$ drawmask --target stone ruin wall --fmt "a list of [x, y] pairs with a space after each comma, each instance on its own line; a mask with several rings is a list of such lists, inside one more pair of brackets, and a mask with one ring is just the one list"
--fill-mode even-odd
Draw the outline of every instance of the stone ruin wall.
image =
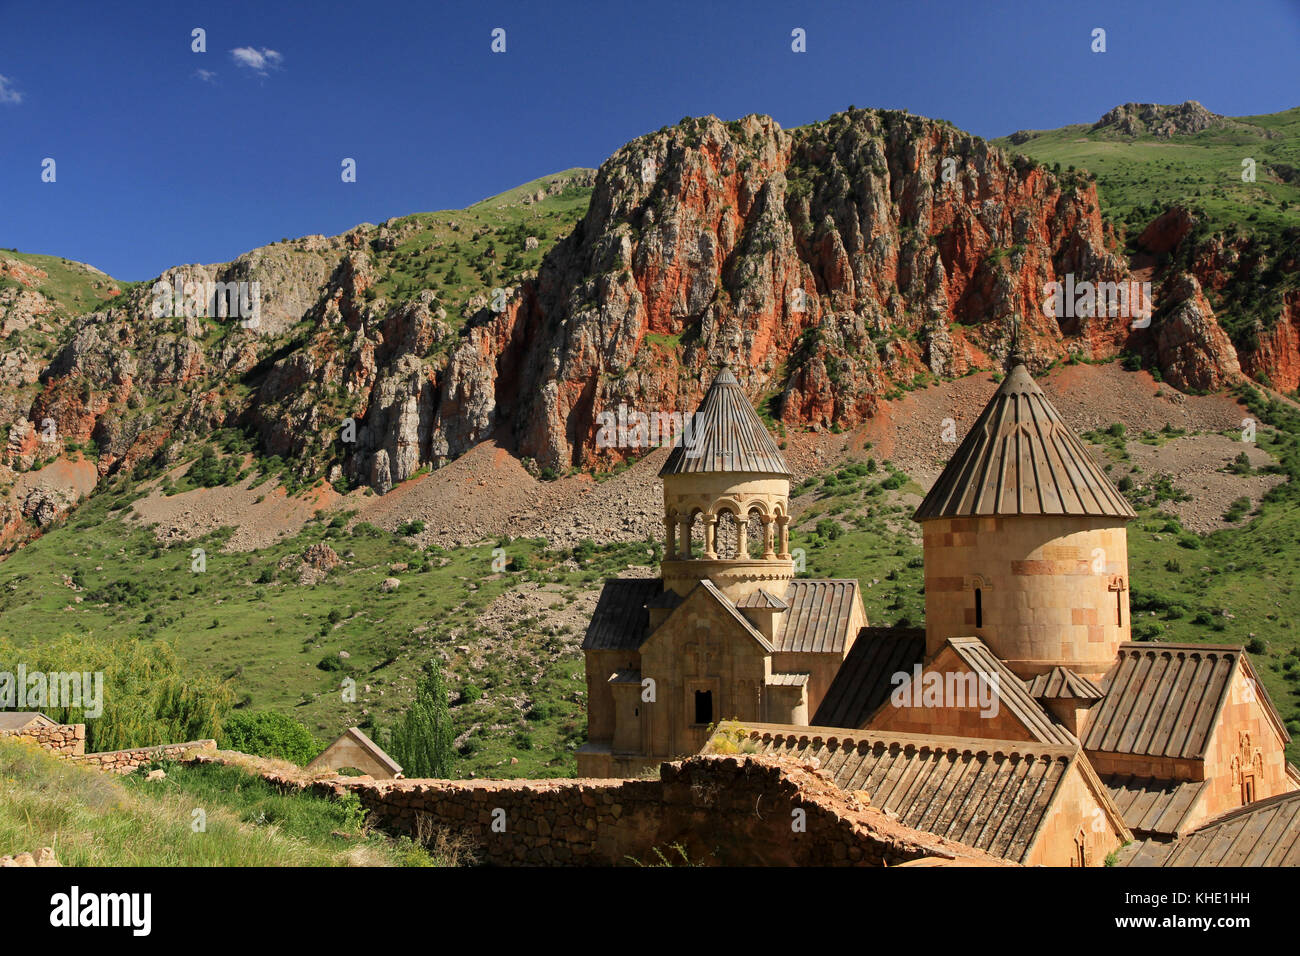
[[85, 724], [74, 724], [72, 725], [34, 726], [17, 731], [0, 731], [0, 736], [10, 736], [32, 740], [44, 749], [56, 753], [71, 756], [83, 755], [85, 745]]
[[321, 794], [355, 793], [369, 813], [368, 820], [386, 831], [431, 843], [441, 834], [467, 842], [480, 863], [517, 866], [661, 864], [660, 853], [672, 864], [798, 866], [836, 865], [891, 866], [925, 859], [974, 865], [1005, 865], [1005, 861], [942, 838], [906, 827], [852, 795], [839, 790], [824, 773], [784, 757], [748, 756], [698, 756], [661, 766], [659, 780], [578, 779], [469, 781], [423, 780], [364, 781], [338, 778], [310, 783], [264, 772], [263, 777], [285, 788], [309, 788]]

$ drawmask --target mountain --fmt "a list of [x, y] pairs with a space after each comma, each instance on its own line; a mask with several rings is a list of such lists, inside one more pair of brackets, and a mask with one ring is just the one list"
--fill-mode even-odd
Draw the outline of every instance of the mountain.
[[[365, 485], [382, 494], [422, 469], [441, 467], [489, 437], [504, 442], [538, 475], [615, 467], [640, 450], [597, 447], [598, 415], [621, 404], [647, 412], [693, 408], [718, 361], [732, 359], [745, 387], [778, 429], [853, 427], [918, 385], [1000, 366], [1017, 320], [1020, 345], [1037, 369], [1062, 359], [1142, 361], [1179, 389], [1212, 391], [1251, 375], [1289, 391], [1297, 382], [1294, 227], [1287, 224], [1286, 161], [1296, 151], [1295, 113], [1228, 121], [1187, 103], [1184, 108], [1120, 106], [1092, 127], [1013, 136], [1004, 149], [941, 122], [897, 111], [855, 109], [788, 131], [767, 117], [687, 119], [626, 144], [597, 170], [568, 170], [457, 211], [422, 214], [357, 227], [339, 236], [281, 240], [224, 264], [179, 266], [158, 277], [167, 289], [188, 281], [260, 284], [256, 329], [229, 318], [157, 316], [155, 282], [126, 285], [63, 261], [42, 280], [34, 257], [9, 253], [0, 267], [0, 332], [14, 346], [0, 381], [0, 403], [11, 422], [0, 484], [12, 497], [0, 534], [11, 546], [71, 503], [19, 479], [43, 463], [69, 460], [94, 480], [121, 473], [142, 480], [206, 451], [226, 464], [199, 470], [199, 483], [253, 468], [277, 475], [291, 494], [325, 478], [339, 490]], [[1225, 200], [1196, 206], [1172, 172], [1156, 206], [1125, 204], [1159, 162], [1134, 168], [1125, 150], [1179, 149], [1188, 157], [1240, 150], [1243, 136], [1257, 153], [1265, 193], [1256, 217], [1273, 231], [1233, 237], [1220, 228], [1222, 203], [1248, 201], [1224, 186]], [[1051, 282], [1115, 283], [1153, 278], [1157, 311], [1149, 329], [1113, 314], [1046, 315], [1042, 305]], [[1249, 328], [1230, 305], [1251, 300], [1265, 313]], [[1057, 167], [1063, 158], [1098, 160], [1092, 174]]]

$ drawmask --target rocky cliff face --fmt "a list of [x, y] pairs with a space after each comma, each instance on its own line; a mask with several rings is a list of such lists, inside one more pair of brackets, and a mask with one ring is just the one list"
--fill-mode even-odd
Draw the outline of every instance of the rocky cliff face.
[[[1133, 328], [1130, 317], [1082, 308], [1075, 314], [1044, 314], [1049, 282], [1125, 282], [1130, 272], [1102, 224], [1095, 187], [1081, 174], [1058, 177], [1028, 159], [1014, 158], [946, 124], [894, 111], [853, 110], [812, 126], [783, 131], [770, 117], [689, 120], [623, 146], [583, 187], [591, 203], [571, 231], [551, 243], [539, 265], [454, 304], [433, 283], [434, 249], [413, 249], [427, 224], [408, 219], [264, 247], [223, 266], [185, 266], [161, 278], [261, 283], [259, 328], [224, 319], [152, 316], [151, 282], [132, 288], [70, 324], [50, 352], [0, 368], [33, 393], [3, 392], [29, 422], [54, 421], [60, 441], [93, 442], [100, 474], [178, 460], [184, 443], [224, 426], [253, 430], [264, 454], [281, 456], [295, 474], [370, 484], [381, 493], [425, 466], [437, 467], [491, 435], [504, 437], [541, 468], [606, 467], [642, 449], [597, 447], [598, 415], [625, 405], [636, 412], [688, 412], [694, 408], [719, 361], [731, 360], [750, 395], [787, 427], [852, 426], [872, 414], [884, 398], [929, 379], [995, 366], [1009, 351], [1013, 316], [1020, 316], [1020, 347], [1040, 366], [1071, 353], [1102, 359], [1132, 348], [1153, 356], [1175, 385], [1212, 389], [1240, 375], [1240, 367], [1206, 297], [1207, 279], [1168, 277], [1151, 328]], [[1295, 297], [1289, 318], [1246, 365], [1288, 382], [1295, 371]], [[7, 463], [22, 470], [41, 456], [31, 433], [11, 430]], [[1151, 237], [1175, 247], [1184, 239], [1184, 224], [1171, 220]], [[574, 184], [556, 184], [520, 201], [541, 204]], [[534, 250], [539, 240], [519, 234], [519, 249]], [[21, 277], [2, 293], [17, 302]]]
[[[1300, 271], [1300, 261], [1295, 252], [1300, 233], [1296, 228], [1272, 242], [1245, 235], [1205, 234], [1195, 216], [1182, 206], [1174, 206], [1153, 220], [1137, 238], [1137, 247], [1164, 263], [1156, 275], [1163, 316], [1156, 328], [1156, 364], [1178, 388], [1215, 389], [1239, 379], [1240, 373], [1287, 393], [1300, 387], [1300, 291], [1287, 287], [1286, 278]], [[1206, 293], [1216, 296], [1219, 314], [1231, 322], [1232, 336], [1224, 330]]]
[[648, 412], [692, 409], [718, 360], [732, 359], [749, 391], [787, 424], [853, 425], [872, 413], [884, 395], [925, 375], [959, 375], [973, 366], [991, 367], [1008, 351], [1011, 316], [1023, 316], [1023, 345], [1042, 364], [1076, 350], [1089, 357], [1114, 356], [1134, 334], [1122, 317], [1046, 317], [1042, 310], [1045, 285], [1072, 272], [1077, 280], [1120, 281], [1128, 269], [1107, 247], [1094, 189], [1082, 179], [1061, 183], [1042, 167], [1014, 160], [950, 126], [901, 113], [858, 110], [811, 127], [786, 132], [765, 116], [729, 123], [707, 118], [647, 136], [624, 147], [600, 169], [589, 213], [569, 241], [553, 251], [535, 282], [518, 293], [504, 315], [480, 323], [454, 355], [436, 418], [460, 420], [466, 407], [475, 409], [478, 435], [495, 424], [512, 423], [519, 452], [553, 468], [599, 464], [605, 454], [595, 447], [596, 414], [623, 404]]

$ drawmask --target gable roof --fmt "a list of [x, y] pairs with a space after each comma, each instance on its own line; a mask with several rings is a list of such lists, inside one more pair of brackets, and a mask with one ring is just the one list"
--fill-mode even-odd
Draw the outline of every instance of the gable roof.
[[1300, 791], [1261, 800], [1216, 818], [1186, 836], [1168, 843], [1151, 840], [1130, 845], [1119, 853], [1119, 865], [1139, 867], [1269, 867], [1300, 866]]
[[660, 477], [688, 473], [742, 472], [790, 477], [792, 473], [782, 454], [729, 368], [724, 367], [717, 374], [690, 422], [690, 448], [685, 446], [686, 432], [677, 442], [659, 473]]
[[1126, 824], [1134, 834], [1141, 837], [1156, 836], [1170, 838], [1184, 831], [1183, 823], [1195, 807], [1198, 799], [1208, 785], [1208, 780], [1196, 781], [1162, 780], [1131, 775], [1111, 774], [1102, 777], [1113, 801], [1123, 815]]
[[947, 644], [971, 671], [985, 679], [996, 678], [998, 706], [1008, 709], [1037, 741], [1068, 746], [1077, 746], [1077, 741], [1066, 729], [1056, 722], [1030, 694], [1024, 682], [976, 636], [949, 638]]
[[785, 610], [790, 606], [782, 599], [773, 595], [760, 587], [736, 603], [737, 607], [744, 609], [762, 609]]
[[1078, 747], [1011, 741], [996, 741], [818, 727], [802, 728], [745, 724], [760, 752], [804, 760], [815, 759], [839, 788], [867, 791], [873, 806], [893, 813], [907, 826], [942, 836], [1017, 862], [1023, 862], [1032, 850], [1070, 768], [1078, 762], [1089, 784], [1096, 787], [1099, 802], [1110, 810], [1119, 829], [1123, 824], [1100, 783], [1086, 773], [1087, 763]]
[[1028, 693], [1037, 700], [1063, 699], [1096, 700], [1103, 698], [1104, 693], [1097, 685], [1066, 667], [1057, 665], [1048, 672], [1034, 676], [1028, 686]]
[[38, 724], [42, 726], [57, 726], [57, 722], [40, 712], [0, 711], [0, 731], [14, 731], [21, 730], [33, 724]]
[[[1239, 663], [1250, 667], [1240, 646], [1224, 645], [1125, 643], [1120, 645], [1118, 660], [1103, 700], [1096, 708], [1083, 739], [1085, 749], [1096, 752], [1197, 759], [1202, 757], [1230, 689], [1232, 676]], [[1254, 682], [1260, 704], [1284, 741], [1290, 739], [1262, 685], [1256, 678]]]
[[329, 763], [333, 752], [345, 742], [351, 740], [369, 756], [395, 776], [402, 774], [402, 767], [357, 727], [350, 727], [307, 765], [306, 769], [310, 770]]
[[855, 606], [858, 602], [858, 581], [854, 579], [797, 579], [790, 582], [783, 598], [789, 608], [785, 615], [782, 629], [776, 637], [776, 649], [782, 652], [844, 653], [849, 623]]
[[663, 579], [612, 578], [605, 581], [582, 644], [582, 650], [637, 650], [649, 634], [649, 617], [645, 607], [663, 593]]
[[1070, 515], [1136, 518], [1133, 508], [1115, 488], [1076, 434], [1067, 426], [1021, 362], [1011, 369], [913, 516], [913, 520], [922, 521], [935, 518], [1006, 515]]
[[894, 685], [892, 678], [897, 673], [911, 673], [914, 665], [923, 662], [925, 649], [925, 628], [864, 627], [859, 632], [855, 641], [822, 698], [812, 723], [819, 726], [862, 727], [889, 697]]
[[774, 652], [774, 647], [761, 632], [757, 630], [754, 626], [723, 592], [715, 586], [711, 580], [705, 579], [700, 581], [698, 586], [692, 590], [687, 600], [702, 590], [722, 605], [738, 624], [769, 653]]

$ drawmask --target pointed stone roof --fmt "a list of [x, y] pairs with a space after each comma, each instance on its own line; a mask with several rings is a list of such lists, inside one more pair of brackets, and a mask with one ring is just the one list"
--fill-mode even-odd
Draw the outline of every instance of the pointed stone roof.
[[1099, 700], [1106, 695], [1094, 683], [1066, 667], [1056, 665], [1048, 673], [1036, 675], [1029, 683], [1029, 692], [1032, 697], [1041, 700], [1062, 699]]
[[752, 406], [729, 367], [724, 366], [717, 374], [689, 425], [689, 435], [684, 434], [673, 449], [659, 474], [663, 476], [690, 473], [719, 473], [734, 472], [791, 476], [791, 472], [780, 450]]
[[1111, 517], [1127, 520], [1136, 517], [1134, 510], [1112, 484], [1081, 441], [1065, 423], [1032, 378], [1022, 361], [1016, 362], [912, 518], [917, 521], [949, 517], [1032, 515], [1066, 515]]

